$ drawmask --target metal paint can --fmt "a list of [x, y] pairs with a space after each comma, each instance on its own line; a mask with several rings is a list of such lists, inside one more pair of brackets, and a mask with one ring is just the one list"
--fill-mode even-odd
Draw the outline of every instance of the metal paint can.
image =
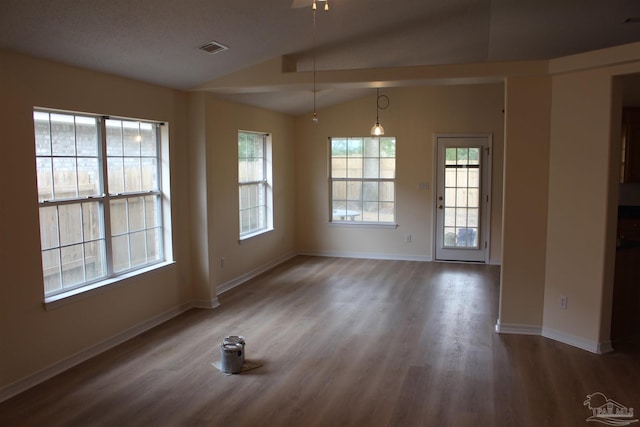
[[242, 366], [243, 362], [242, 360], [244, 351], [242, 345], [238, 343], [225, 343], [220, 347], [221, 357], [221, 368], [222, 372], [232, 374], [238, 373], [242, 370]]
[[242, 361], [244, 364], [245, 358], [245, 348], [246, 344], [245, 339], [243, 336], [228, 336], [223, 339], [223, 344], [238, 344], [242, 346]]

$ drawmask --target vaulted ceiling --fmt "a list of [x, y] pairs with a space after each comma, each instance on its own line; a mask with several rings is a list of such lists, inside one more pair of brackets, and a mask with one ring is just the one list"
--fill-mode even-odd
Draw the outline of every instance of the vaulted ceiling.
[[[296, 71], [309, 71], [315, 55], [317, 70], [372, 69], [409, 66], [548, 59], [623, 44], [640, 40], [640, 0], [329, 0], [330, 10], [325, 13], [320, 6], [316, 14], [317, 38], [314, 50], [313, 13], [310, 7], [292, 8], [291, 0], [3, 0], [0, 4], [0, 48], [178, 89], [189, 90], [275, 58], [286, 57]], [[284, 95], [273, 92], [222, 94], [230, 98], [293, 114], [300, 114], [308, 111], [310, 86]], [[198, 48], [212, 40], [229, 48], [213, 55]], [[353, 88], [326, 97], [327, 103], [363, 92], [363, 88]]]

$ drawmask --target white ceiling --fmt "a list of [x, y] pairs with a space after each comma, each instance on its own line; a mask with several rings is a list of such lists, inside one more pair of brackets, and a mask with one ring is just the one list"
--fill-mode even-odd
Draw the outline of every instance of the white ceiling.
[[[0, 0], [0, 47], [40, 57], [174, 88], [187, 90], [271, 59], [289, 54], [296, 62], [300, 71], [311, 69], [313, 47], [313, 16], [311, 8], [291, 8], [291, 0]], [[626, 18], [640, 18], [640, 0], [329, 0], [330, 12], [317, 12], [317, 70], [356, 69], [519, 60], [548, 59], [640, 40], [640, 23], [625, 23]], [[293, 114], [300, 114], [308, 111], [310, 87], [298, 91], [224, 94], [228, 98]], [[318, 95], [320, 106], [361, 95], [365, 89], [326, 89]], [[229, 50], [213, 55], [200, 51], [198, 47], [213, 40], [228, 46]]]

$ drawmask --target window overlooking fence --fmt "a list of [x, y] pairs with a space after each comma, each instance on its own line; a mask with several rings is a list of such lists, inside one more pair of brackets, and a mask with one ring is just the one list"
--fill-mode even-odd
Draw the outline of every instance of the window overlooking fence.
[[165, 261], [165, 245], [163, 227], [163, 213], [161, 171], [161, 123], [36, 109], [34, 114], [37, 178], [43, 275], [45, 298], [81, 288]]
[[273, 229], [272, 177], [271, 160], [271, 137], [267, 134], [254, 132], [238, 131], [238, 174], [239, 196], [239, 219], [240, 239], [246, 239]]
[[332, 222], [344, 223], [395, 224], [395, 205], [396, 139], [392, 137], [344, 137], [342, 138], [330, 138], [330, 184], [331, 214]]

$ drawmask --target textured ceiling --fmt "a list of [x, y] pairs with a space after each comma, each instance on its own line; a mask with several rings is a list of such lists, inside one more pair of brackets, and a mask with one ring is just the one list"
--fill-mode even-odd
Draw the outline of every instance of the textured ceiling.
[[[299, 70], [310, 69], [313, 48], [312, 13], [310, 8], [291, 8], [291, 0], [0, 0], [0, 47], [44, 58], [179, 89], [192, 89], [208, 82], [273, 58], [288, 55], [297, 61]], [[640, 17], [640, 0], [330, 0], [330, 11], [317, 13], [317, 69], [322, 70], [353, 69], [516, 60], [547, 59], [636, 41], [640, 41], [640, 23], [624, 23], [627, 18]], [[285, 95], [276, 93], [238, 94], [235, 99], [294, 114], [302, 112], [298, 103], [305, 95], [302, 91]], [[198, 47], [213, 40], [228, 46], [229, 50], [213, 55], [200, 51]], [[334, 99], [347, 97], [344, 92], [335, 91]]]

